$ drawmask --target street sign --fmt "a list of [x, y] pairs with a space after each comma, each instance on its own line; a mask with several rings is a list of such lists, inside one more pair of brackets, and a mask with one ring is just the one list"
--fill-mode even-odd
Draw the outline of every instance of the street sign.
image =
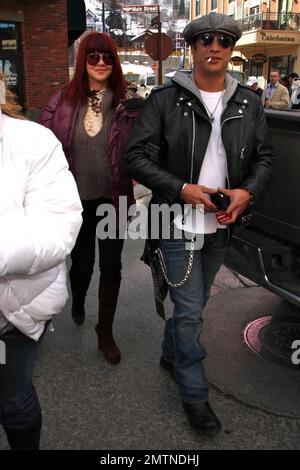
[[143, 13], [141, 12], [148, 13], [159, 13], [159, 5], [157, 4], [153, 4], [155, 5], [129, 5], [123, 6], [123, 11], [126, 13]]
[[159, 58], [159, 52], [158, 33], [154, 33], [146, 39], [145, 43], [146, 53], [154, 60], [166, 60], [172, 52], [173, 48], [172, 40], [164, 33], [160, 33], [160, 44], [161, 54]]
[[266, 63], [268, 58], [266, 58], [268, 57], [264, 54], [257, 53], [252, 56], [252, 61], [256, 64], [262, 64]]

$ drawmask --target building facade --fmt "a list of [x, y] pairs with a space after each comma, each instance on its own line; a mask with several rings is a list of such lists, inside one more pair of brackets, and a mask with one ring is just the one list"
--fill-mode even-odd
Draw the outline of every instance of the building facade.
[[[69, 78], [68, 67], [68, 48], [70, 36], [76, 40], [77, 33], [69, 30], [68, 17], [68, 9], [72, 0], [1, 0], [0, 5], [0, 74], [4, 79], [7, 87], [16, 93], [19, 101], [30, 114], [31, 110], [41, 109], [53, 93], [68, 82]], [[79, 5], [79, 0], [73, 0], [73, 4]], [[85, 6], [84, 8], [84, 23], [85, 21]]]
[[[241, 56], [239, 68], [248, 75], [255, 75], [260, 77], [260, 85], [265, 86], [271, 68], [278, 68], [282, 76], [296, 71], [300, 76], [300, 0], [294, 0], [200, 0], [190, 0], [190, 19], [214, 11], [232, 16], [242, 24], [243, 35], [236, 45], [233, 56]], [[237, 63], [238, 59], [232, 61]]]

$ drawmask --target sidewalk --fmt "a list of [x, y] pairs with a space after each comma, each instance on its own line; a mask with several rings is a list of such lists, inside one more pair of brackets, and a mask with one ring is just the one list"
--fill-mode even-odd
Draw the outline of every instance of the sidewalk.
[[[71, 319], [69, 302], [54, 324], [55, 333], [48, 332], [41, 349], [35, 375], [35, 382], [41, 400], [44, 420], [41, 444], [42, 449], [248, 449], [297, 449], [300, 445], [299, 420], [280, 417], [247, 405], [234, 396], [218, 388], [212, 387], [210, 399], [213, 407], [223, 423], [223, 431], [215, 438], [197, 437], [190, 428], [183, 413], [176, 385], [168, 374], [158, 366], [163, 323], [155, 312], [152, 291], [152, 282], [149, 270], [139, 259], [144, 242], [128, 240], [125, 244], [123, 260], [123, 282], [117, 314], [115, 332], [122, 354], [121, 364], [115, 366], [109, 365], [97, 351], [94, 327], [97, 315], [97, 274], [95, 274], [89, 291], [87, 303], [87, 319], [83, 326], [76, 326]], [[263, 295], [263, 304], [274, 307], [280, 300], [275, 297], [267, 298], [263, 289], [252, 286], [245, 286], [224, 267], [218, 276], [208, 308], [210, 314], [214, 301], [224, 306], [223, 297], [226, 301], [227, 315], [233, 298], [235, 305], [249, 303], [249, 292], [255, 294], [257, 303]], [[215, 360], [216, 356], [210, 344], [217, 344], [219, 337], [214, 338], [214, 331], [207, 315], [206, 343], [209, 347], [209, 357], [214, 366], [222, 370], [225, 376], [239, 365], [241, 373], [244, 364], [218, 355], [217, 366]], [[230, 329], [230, 318], [219, 318], [217, 330], [219, 336], [223, 321], [225, 335]], [[212, 371], [209, 363], [209, 381], [221, 381], [216, 371]], [[1, 429], [0, 434], [0, 448], [7, 446]], [[231, 340], [233, 350], [237, 350], [233, 339], [224, 336], [227, 346]], [[262, 375], [253, 378], [264, 387]], [[275, 381], [275, 387], [284, 388], [285, 383]], [[295, 393], [294, 399], [299, 405], [300, 395]], [[252, 351], [246, 351], [246, 355], [252, 355]]]

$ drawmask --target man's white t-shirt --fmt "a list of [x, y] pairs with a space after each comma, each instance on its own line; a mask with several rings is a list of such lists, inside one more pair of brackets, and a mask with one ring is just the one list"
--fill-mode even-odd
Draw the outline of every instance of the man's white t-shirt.
[[[212, 130], [198, 179], [198, 184], [214, 189], [225, 186], [227, 175], [227, 163], [225, 150], [221, 138], [221, 116], [223, 111], [222, 100], [223, 91], [217, 92], [208, 92], [200, 90], [203, 101], [208, 110], [208, 114], [213, 113], [214, 119], [212, 123]], [[227, 228], [223, 225], [220, 225], [217, 221], [215, 213], [196, 214], [196, 209], [193, 209], [185, 215], [183, 225], [181, 216], [176, 217], [174, 222], [178, 228], [193, 233], [202, 233], [207, 234], [216, 232], [217, 228]]]

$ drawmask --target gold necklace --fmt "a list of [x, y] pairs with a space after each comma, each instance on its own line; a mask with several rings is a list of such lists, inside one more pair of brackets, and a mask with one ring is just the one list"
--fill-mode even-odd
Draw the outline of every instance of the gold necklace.
[[222, 98], [225, 91], [224, 89], [221, 94], [213, 111], [210, 111], [203, 99], [202, 97], [202, 99], [203, 105], [204, 103], [205, 108], [207, 111], [209, 116], [208, 116], [211, 123], [213, 123], [215, 119], [214, 115]]

